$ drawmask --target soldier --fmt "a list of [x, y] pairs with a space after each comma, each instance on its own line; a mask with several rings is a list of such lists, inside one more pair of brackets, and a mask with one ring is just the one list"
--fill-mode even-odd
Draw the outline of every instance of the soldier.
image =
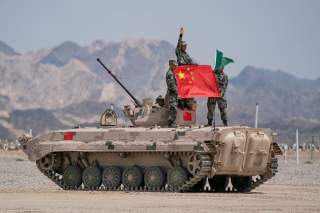
[[178, 41], [177, 46], [175, 50], [177, 59], [177, 62], [179, 66], [184, 65], [190, 65], [194, 64], [192, 59], [186, 51], [187, 47], [187, 43], [184, 41], [182, 39], [184, 31], [183, 26], [180, 30], [179, 38]]
[[177, 103], [178, 92], [177, 85], [174, 71], [176, 67], [176, 61], [174, 60], [169, 60], [169, 69], [166, 74], [167, 92], [166, 97], [168, 101], [169, 105], [169, 111], [168, 126], [174, 128], [178, 125], [176, 125]]
[[227, 102], [225, 98], [225, 95], [228, 84], [228, 77], [223, 71], [224, 68], [220, 68], [217, 72], [215, 72], [217, 80], [218, 80], [220, 93], [221, 96], [217, 98], [211, 97], [208, 98], [207, 105], [208, 111], [207, 116], [208, 122], [207, 126], [212, 126], [213, 116], [214, 111], [215, 111], [216, 104], [217, 102], [218, 106], [220, 113], [221, 119], [225, 127], [226, 126], [228, 125], [227, 120], [227, 116], [226, 112], [227, 106]]
[[223, 53], [221, 51], [217, 50], [216, 58], [216, 62], [215, 66], [214, 73], [219, 83], [220, 97], [217, 98], [211, 97], [208, 98], [207, 105], [208, 111], [207, 116], [208, 122], [207, 126], [212, 126], [213, 114], [215, 111], [216, 102], [218, 106], [220, 113], [221, 119], [225, 127], [226, 126], [228, 125], [227, 116], [226, 109], [227, 111], [227, 102], [225, 98], [225, 95], [228, 84], [228, 77], [224, 72], [224, 67], [230, 63], [231, 63], [235, 62], [231, 58], [223, 57]]
[[[183, 27], [181, 27], [178, 41], [177, 46], [175, 50], [177, 59], [177, 62], [179, 66], [186, 65], [190, 65], [195, 64], [192, 59], [186, 51], [187, 47], [187, 43], [186, 42], [182, 40], [184, 32], [184, 31]], [[193, 98], [188, 98], [186, 99], [180, 99], [179, 102], [179, 107], [183, 108], [186, 107], [190, 109], [192, 108]]]

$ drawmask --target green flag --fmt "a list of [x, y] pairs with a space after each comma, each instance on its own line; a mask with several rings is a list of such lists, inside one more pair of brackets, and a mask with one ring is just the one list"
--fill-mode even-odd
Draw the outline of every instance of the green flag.
[[223, 68], [227, 65], [234, 62], [234, 60], [230, 58], [226, 57], [224, 57], [222, 52], [218, 50], [216, 50], [216, 57], [215, 70], [214, 68], [215, 73], [217, 73], [219, 69]]
[[216, 57], [215, 66], [214, 70], [218, 70], [221, 64], [223, 57], [223, 53], [221, 51], [217, 50], [216, 51]]
[[223, 57], [221, 65], [220, 69], [221, 68], [229, 64], [229, 63], [233, 63], [235, 61], [232, 59], [227, 57]]

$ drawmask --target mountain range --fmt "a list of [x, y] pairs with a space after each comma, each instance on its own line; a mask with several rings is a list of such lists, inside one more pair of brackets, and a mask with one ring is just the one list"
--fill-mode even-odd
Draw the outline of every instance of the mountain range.
[[[91, 125], [99, 122], [99, 115], [113, 103], [122, 123], [126, 121], [121, 111], [123, 105], [131, 103], [127, 95], [97, 63], [95, 58], [100, 58], [137, 98], [150, 97], [155, 97], [160, 94], [165, 95], [166, 87], [164, 80], [168, 59], [174, 58], [174, 46], [166, 41], [146, 39], [130, 39], [120, 42], [106, 42], [102, 40], [98, 40], [87, 46], [81, 46], [71, 41], [66, 41], [55, 47], [24, 53], [19, 53], [5, 43], [0, 41], [0, 138], [14, 138], [32, 128], [34, 135], [52, 129], [68, 128], [77, 125]], [[260, 104], [259, 117], [259, 126], [271, 128], [279, 133], [278, 140], [288, 143], [293, 143], [295, 129], [299, 127], [303, 141], [309, 140], [311, 135], [319, 135], [320, 119], [320, 79], [313, 80], [301, 79], [283, 71], [275, 71], [247, 66], [237, 76], [230, 79], [227, 92], [229, 125], [244, 125], [253, 126], [256, 102]], [[206, 123], [206, 104], [204, 99], [198, 99], [198, 117], [200, 123]], [[221, 125], [218, 112], [216, 116], [217, 125]]]

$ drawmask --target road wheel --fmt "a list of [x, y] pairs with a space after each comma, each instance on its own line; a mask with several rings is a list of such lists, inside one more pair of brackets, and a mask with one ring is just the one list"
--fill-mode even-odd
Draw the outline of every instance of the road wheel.
[[111, 166], [106, 168], [105, 168], [102, 175], [102, 181], [104, 186], [108, 188], [116, 188], [120, 185], [121, 181], [121, 172], [120, 168], [119, 168], [115, 166]]
[[85, 187], [88, 188], [92, 189], [97, 188], [101, 185], [101, 173], [100, 169], [96, 166], [91, 166], [93, 167], [89, 167], [84, 170], [83, 175], [82, 177], [83, 181]]
[[141, 170], [137, 167], [136, 166], [132, 166], [130, 167], [126, 167], [123, 172], [122, 177], [122, 181], [123, 185], [127, 188], [131, 188], [138, 187], [142, 185], [143, 177]]
[[79, 187], [81, 185], [82, 181], [82, 174], [81, 170], [78, 166], [74, 165], [69, 165], [65, 170], [63, 174], [63, 180], [66, 186], [71, 187]]
[[164, 175], [163, 171], [158, 167], [150, 167], [146, 169], [144, 177], [145, 186], [149, 188], [159, 188], [163, 186], [165, 178]]
[[180, 187], [186, 182], [187, 178], [187, 173], [184, 168], [180, 167], [176, 166], [178, 167], [176, 167], [169, 169], [167, 177], [168, 186], [171, 188], [176, 189]]

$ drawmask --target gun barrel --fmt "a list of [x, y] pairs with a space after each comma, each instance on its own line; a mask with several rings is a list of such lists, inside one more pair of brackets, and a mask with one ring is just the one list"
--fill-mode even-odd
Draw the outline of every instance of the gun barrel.
[[98, 57], [97, 59], [98, 63], [109, 73], [112, 77], [126, 92], [133, 100], [137, 106], [142, 107], [142, 103], [141, 105], [140, 101], [137, 100], [127, 89], [117, 78], [111, 71], [111, 69], [110, 71]]

